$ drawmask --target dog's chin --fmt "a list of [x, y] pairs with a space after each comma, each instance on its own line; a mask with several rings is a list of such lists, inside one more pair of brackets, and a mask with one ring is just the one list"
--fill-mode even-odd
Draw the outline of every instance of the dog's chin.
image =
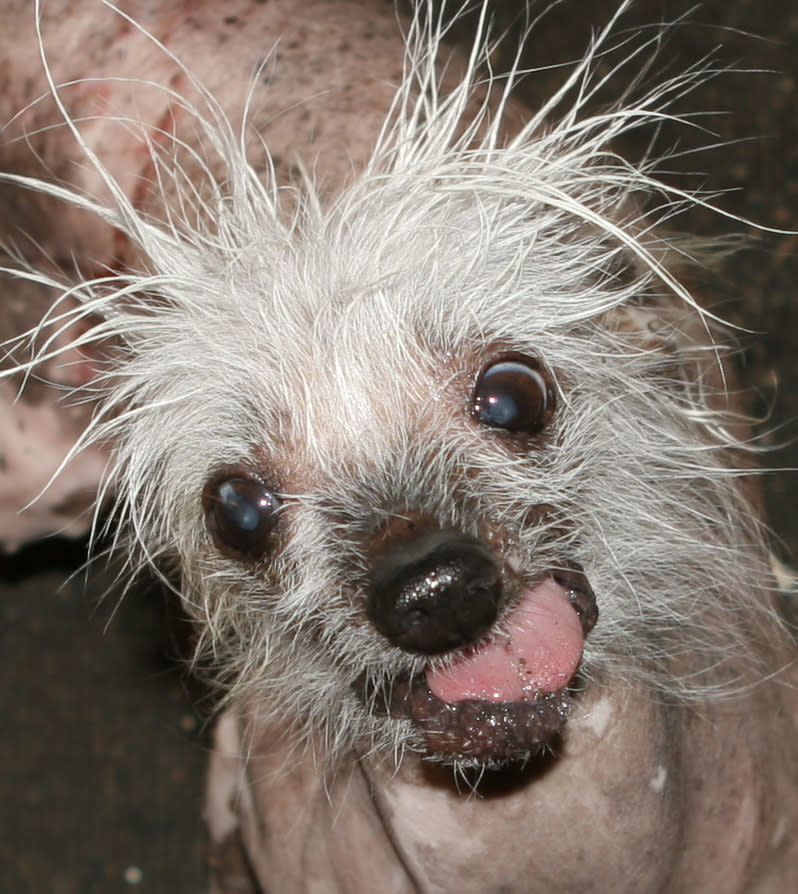
[[523, 761], [554, 741], [567, 720], [571, 699], [565, 690], [555, 693], [543, 693], [535, 698], [508, 702], [495, 702], [477, 699], [467, 699], [454, 703], [445, 702], [437, 697], [428, 686], [425, 675], [394, 679], [389, 687], [381, 687], [379, 696], [371, 701], [373, 709], [397, 719], [410, 720], [416, 730], [417, 748], [426, 756], [438, 762], [472, 765], [499, 766]]
[[598, 614], [594, 594], [581, 570], [559, 573], [526, 590], [499, 630], [452, 659], [430, 663], [422, 673], [400, 675], [372, 683], [363, 676], [355, 688], [373, 713], [411, 722], [415, 732], [415, 748], [432, 760], [450, 764], [496, 767], [523, 762], [553, 746], [566, 723], [573, 698], [574, 680], [580, 667], [583, 641], [594, 625]]

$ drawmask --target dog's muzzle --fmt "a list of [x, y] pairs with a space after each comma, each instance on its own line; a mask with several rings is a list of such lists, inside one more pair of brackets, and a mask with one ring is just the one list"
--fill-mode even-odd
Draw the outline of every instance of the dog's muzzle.
[[502, 567], [486, 544], [462, 531], [434, 529], [399, 520], [376, 539], [372, 578], [367, 597], [367, 612], [372, 623], [390, 643], [408, 653], [430, 657], [423, 670], [380, 677], [363, 673], [352, 686], [372, 712], [413, 721], [425, 751], [436, 759], [490, 765], [522, 761], [558, 734], [566, 721], [570, 702], [569, 689], [580, 665], [584, 641], [598, 618], [596, 599], [584, 573], [575, 563], [566, 563], [527, 583], [511, 576], [513, 584], [505, 589]]

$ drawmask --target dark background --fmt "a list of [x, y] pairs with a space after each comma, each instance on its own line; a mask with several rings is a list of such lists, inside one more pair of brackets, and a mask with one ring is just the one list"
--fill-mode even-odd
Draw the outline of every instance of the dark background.
[[[84, 558], [82, 545], [48, 541], [0, 563], [0, 712], [3, 748], [0, 764], [0, 890], [22, 894], [93, 894], [97, 892], [193, 892], [203, 890], [203, 834], [200, 816], [206, 748], [207, 699], [180, 667], [183, 632], [174, 610], [159, 590], [141, 584], [121, 599], [112, 568], [74, 573]], [[725, 209], [774, 228], [798, 228], [798, 108], [794, 83], [798, 70], [798, 8], [790, 1], [708, 0], [670, 35], [662, 63], [686, 66], [721, 44], [719, 61], [748, 73], [727, 73], [696, 90], [680, 108], [718, 112], [703, 122], [717, 135], [664, 134], [661, 139], [686, 145], [751, 138], [672, 163], [675, 182], [684, 183], [678, 171], [699, 171], [688, 183], [733, 190], [719, 200]], [[744, 231], [756, 238], [725, 264], [715, 298], [723, 316], [752, 331], [740, 334], [742, 380], [753, 389], [755, 412], [771, 416], [762, 428], [765, 444], [784, 444], [764, 458], [771, 468], [796, 466], [795, 391], [798, 381], [793, 284], [798, 273], [798, 237], [760, 233], [697, 210], [680, 221], [681, 228], [703, 235]], [[537, 66], [579, 57], [593, 27], [608, 20], [616, 0], [570, 0], [544, 20], [531, 43], [526, 65]], [[798, 526], [790, 471], [766, 475], [770, 516], [783, 556], [798, 555]], [[691, 4], [640, 0], [624, 22], [628, 27], [678, 18]], [[542, 98], [561, 75], [545, 73], [530, 79], [525, 88], [531, 103]], [[522, 4], [497, 1], [500, 20], [509, 23]], [[632, 156], [645, 145], [642, 135], [623, 148]]]

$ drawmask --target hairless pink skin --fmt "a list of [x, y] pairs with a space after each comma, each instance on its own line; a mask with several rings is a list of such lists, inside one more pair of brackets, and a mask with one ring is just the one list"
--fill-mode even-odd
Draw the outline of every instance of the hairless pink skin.
[[[274, 728], [257, 725], [230, 709], [219, 720], [209, 774], [207, 807], [214, 892], [264, 891], [356, 894], [458, 891], [462, 894], [570, 894], [590, 891], [635, 894], [781, 894], [798, 889], [798, 800], [796, 796], [798, 719], [794, 689], [765, 684], [737, 699], [693, 711], [663, 704], [654, 693], [616, 682], [608, 691], [594, 685], [573, 711], [558, 755], [544, 768], [530, 767], [487, 796], [457, 790], [451, 772], [409, 754], [398, 769], [371, 756], [354, 754], [330, 776]], [[192, 69], [236, 120], [254, 69], [279, 38], [285, 51], [275, 69], [271, 89], [259, 92], [252, 112], [285, 180], [298, 159], [318, 170], [331, 193], [365, 160], [400, 75], [401, 52], [393, 3], [321, 0], [226, 1], [120, 3]], [[49, 479], [82, 428], [54, 389], [36, 404], [3, 384], [0, 402], [6, 469], [0, 471], [0, 539], [7, 549], [50, 532], [85, 530], [84, 516], [67, 517], [52, 508], [73, 494], [94, 490], [102, 475], [103, 457], [99, 448], [78, 458], [30, 516], [15, 514]], [[544, 582], [509, 627], [503, 656], [501, 639], [447, 672], [428, 672], [428, 683], [442, 699], [522, 697], [528, 688], [545, 691], [572, 677], [581, 656], [581, 636], [552, 582]], [[45, 5], [45, 43], [56, 82], [82, 77], [144, 76], [192, 96], [180, 69], [132, 26], [95, 1], [51, 0]], [[149, 164], [145, 141], [111, 119], [116, 116], [145, 117], [153, 140], [163, 127], [190, 141], [193, 129], [164, 93], [118, 81], [88, 82], [62, 90], [72, 116], [99, 116], [81, 128], [119, 183], [143, 209], [153, 203], [140, 181]], [[1, 137], [0, 168], [63, 178], [102, 199], [105, 189], [65, 129], [45, 130], [25, 144], [13, 138], [60, 120], [51, 100], [25, 111]], [[42, 251], [69, 269], [74, 257], [84, 274], [135, 259], [114, 232], [74, 210], [48, 207], [21, 220]], [[5, 122], [47, 91], [33, 34], [31, 0], [6, 0], [0, 7], [0, 121]], [[79, 384], [92, 370], [79, 366], [48, 369], [47, 378]], [[550, 654], [542, 661], [535, 637], [545, 636]], [[768, 722], [777, 714], [785, 717], [777, 737]], [[525, 620], [534, 612], [539, 616], [530, 634]], [[522, 661], [532, 661], [531, 677], [524, 679]], [[32, 163], [31, 142], [42, 164]]]
[[[92, 409], [90, 404], [76, 402], [72, 390], [86, 385], [93, 376], [92, 362], [73, 347], [53, 359], [37, 364], [24, 384], [21, 376], [0, 381], [0, 551], [12, 552], [28, 542], [53, 534], [75, 537], [85, 534], [93, 522], [98, 489], [107, 463], [106, 450], [99, 444], [75, 451], [76, 443], [87, 425]], [[33, 324], [34, 309], [43, 315], [51, 298], [39, 287], [0, 274], [0, 340], [17, 335]], [[71, 325], [55, 337], [54, 347], [66, 344], [76, 336], [75, 326]]]

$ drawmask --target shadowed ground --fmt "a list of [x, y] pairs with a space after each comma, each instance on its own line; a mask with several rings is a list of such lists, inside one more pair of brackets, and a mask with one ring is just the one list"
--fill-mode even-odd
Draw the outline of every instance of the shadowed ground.
[[[139, 587], [117, 607], [118, 587], [98, 606], [99, 598], [112, 583], [112, 574], [101, 571], [62, 582], [83, 561], [81, 546], [50, 541], [0, 564], [0, 715], [3, 725], [0, 783], [0, 890], [21, 894], [114, 894], [121, 891], [192, 892], [203, 890], [202, 833], [200, 817], [205, 743], [200, 691], [179, 668], [180, 628], [160, 591]], [[798, 227], [798, 11], [788, 4], [709, 0], [693, 19], [725, 28], [683, 27], [673, 37], [666, 56], [688, 64], [721, 42], [728, 44], [721, 59], [742, 69], [770, 69], [772, 73], [724, 75], [698, 90], [689, 100], [689, 108], [731, 111], [705, 123], [723, 138], [759, 137], [672, 164], [686, 171], [709, 171], [708, 185], [740, 189], [722, 199], [724, 208], [776, 227]], [[771, 445], [794, 437], [798, 378], [798, 305], [792, 294], [798, 275], [798, 236], [765, 236], [726, 263], [719, 312], [766, 337], [743, 336], [743, 381], [758, 390], [757, 412], [773, 407], [771, 422], [788, 426], [765, 440]], [[536, 45], [546, 51], [528, 59], [529, 66], [576, 57], [584, 46], [591, 22], [604, 23], [615, 0], [572, 0], [542, 25]], [[774, 529], [784, 542], [783, 555], [798, 555], [798, 526], [791, 474], [768, 475], [766, 485]], [[650, 22], [677, 16], [688, 3], [641, 0], [629, 22]], [[727, 232], [735, 227], [697, 211], [680, 225], [700, 234]], [[798, 465], [798, 450], [790, 446], [772, 453], [765, 461], [772, 467]], [[503, 15], [520, 4], [508, 0], [497, 4]], [[531, 81], [532, 96], [538, 95], [539, 82]], [[758, 40], [737, 32], [763, 35]]]

